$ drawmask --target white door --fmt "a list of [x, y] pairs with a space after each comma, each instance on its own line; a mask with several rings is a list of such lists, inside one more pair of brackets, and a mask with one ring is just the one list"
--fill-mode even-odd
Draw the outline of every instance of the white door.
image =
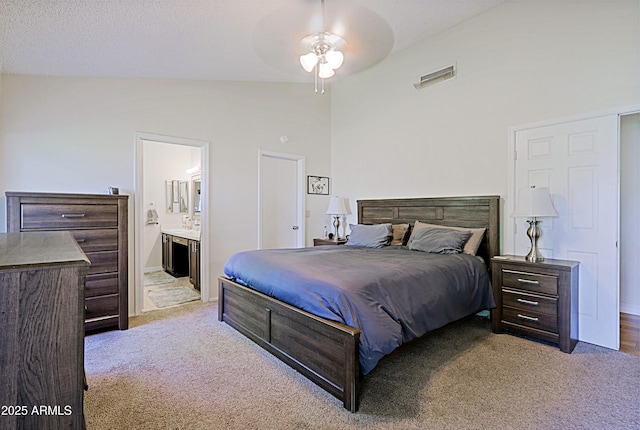
[[294, 248], [299, 246], [300, 236], [303, 231], [301, 227], [299, 210], [300, 206], [298, 160], [290, 157], [261, 153], [261, 172], [260, 187], [261, 191], [260, 206], [260, 247], [264, 249], [283, 248]]
[[[543, 232], [539, 242], [542, 257], [579, 261], [579, 340], [619, 350], [619, 255], [617, 246], [619, 217], [618, 152], [618, 115], [608, 115], [602, 117], [533, 128], [517, 130], [515, 134], [515, 191], [531, 185], [549, 187], [558, 218], [543, 218], [540, 225]], [[515, 253], [524, 256], [530, 248], [530, 242], [525, 232], [528, 225], [524, 220], [518, 218], [515, 236]]]

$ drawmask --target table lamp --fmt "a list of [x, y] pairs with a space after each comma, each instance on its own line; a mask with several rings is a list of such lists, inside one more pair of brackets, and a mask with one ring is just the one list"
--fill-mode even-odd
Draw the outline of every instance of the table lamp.
[[540, 253], [537, 244], [538, 240], [541, 235], [541, 231], [538, 225], [540, 221], [536, 218], [543, 217], [556, 217], [558, 214], [553, 205], [550, 194], [549, 189], [545, 187], [540, 187], [532, 186], [520, 190], [516, 207], [512, 215], [513, 218], [524, 217], [528, 218], [529, 227], [527, 231], [527, 234], [531, 242], [531, 248], [525, 259], [531, 262], [545, 261]]
[[334, 217], [333, 225], [335, 229], [335, 240], [339, 240], [339, 235], [340, 217], [347, 215], [351, 213], [346, 203], [346, 199], [343, 197], [335, 196], [331, 196], [328, 208], [327, 209], [326, 214]]

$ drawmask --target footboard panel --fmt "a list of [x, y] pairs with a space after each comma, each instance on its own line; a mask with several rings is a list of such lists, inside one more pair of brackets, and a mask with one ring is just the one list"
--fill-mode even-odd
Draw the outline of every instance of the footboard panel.
[[353, 412], [357, 410], [359, 403], [359, 343], [360, 330], [318, 317], [234, 282], [221, 276], [218, 280], [219, 291], [218, 319], [225, 322], [298, 371], [331, 394], [342, 400], [345, 408]]

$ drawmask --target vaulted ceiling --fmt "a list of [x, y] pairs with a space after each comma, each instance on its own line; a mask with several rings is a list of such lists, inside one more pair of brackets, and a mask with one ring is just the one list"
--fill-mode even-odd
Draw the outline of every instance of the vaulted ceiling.
[[124, 77], [284, 82], [309, 82], [310, 76], [299, 66], [298, 57], [304, 53], [300, 40], [308, 34], [324, 28], [342, 36], [346, 40], [344, 65], [336, 74], [337, 78], [370, 67], [393, 53], [505, 2], [507, 0], [325, 0], [323, 13], [321, 0], [0, 0], [0, 70], [2, 74], [101, 77]]

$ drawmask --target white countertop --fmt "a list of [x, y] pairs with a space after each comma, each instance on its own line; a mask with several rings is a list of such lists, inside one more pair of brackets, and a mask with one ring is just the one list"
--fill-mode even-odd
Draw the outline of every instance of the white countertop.
[[179, 228], [161, 228], [161, 232], [175, 236], [193, 240], [200, 240], [200, 230], [185, 229]]

